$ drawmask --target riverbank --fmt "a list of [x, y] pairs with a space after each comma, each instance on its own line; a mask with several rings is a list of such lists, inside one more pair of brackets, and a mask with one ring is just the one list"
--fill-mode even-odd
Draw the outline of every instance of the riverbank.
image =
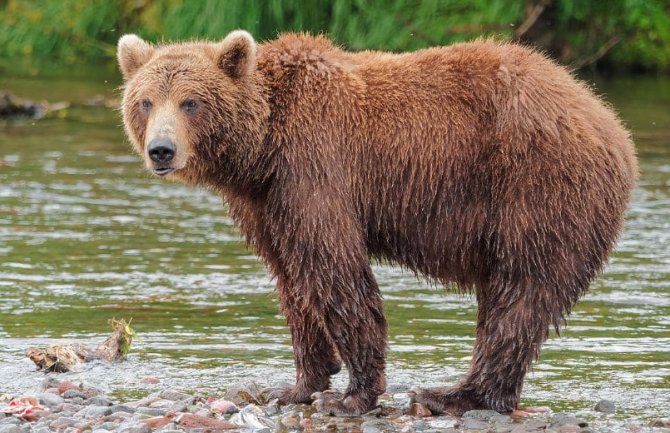
[[483, 431], [497, 433], [551, 432], [562, 433], [612, 432], [657, 433], [670, 433], [670, 418], [661, 418], [648, 421], [630, 420], [624, 422], [611, 417], [616, 410], [614, 403], [605, 400], [598, 403], [590, 414], [553, 413], [550, 408], [527, 409], [504, 414], [486, 410], [478, 410], [465, 413], [463, 417], [433, 416], [425, 407], [411, 402], [406, 391], [397, 385], [390, 386], [388, 392], [380, 397], [380, 407], [363, 416], [354, 418], [333, 417], [321, 414], [309, 405], [279, 405], [274, 401], [266, 402], [261, 392], [262, 386], [254, 382], [244, 382], [231, 386], [219, 395], [195, 395], [164, 387], [156, 377], [143, 377], [143, 382], [158, 389], [137, 400], [118, 401], [106, 395], [94, 385], [67, 380], [60, 380], [57, 375], [45, 375], [40, 391], [32, 396], [17, 397], [0, 404], [0, 433], [47, 433], [52, 432], [75, 433], [151, 433], [237, 431], [263, 433], [298, 431], [358, 432], [367, 433], [396, 432], [408, 433], [467, 432]]

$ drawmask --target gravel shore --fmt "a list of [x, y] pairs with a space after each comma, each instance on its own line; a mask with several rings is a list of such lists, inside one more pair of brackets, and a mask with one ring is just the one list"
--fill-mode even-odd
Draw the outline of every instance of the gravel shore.
[[[139, 400], [118, 402], [104, 395], [95, 387], [47, 376], [42, 385], [43, 390], [38, 395], [19, 397], [4, 396], [5, 402], [0, 402], [0, 433], [54, 432], [71, 433], [117, 433], [232, 432], [236, 431], [261, 433], [298, 431], [303, 432], [354, 432], [371, 433], [394, 432], [408, 433], [465, 432], [521, 433], [530, 432], [583, 433], [601, 431], [605, 432], [670, 433], [670, 419], [659, 419], [648, 422], [618, 422], [607, 416], [616, 410], [613, 404], [605, 400], [598, 403], [593, 410], [601, 415], [601, 420], [593, 426], [573, 414], [553, 413], [548, 408], [503, 414], [487, 410], [469, 411], [461, 418], [446, 416], [432, 416], [424, 406], [412, 404], [406, 392], [384, 394], [380, 399], [380, 408], [358, 418], [345, 418], [326, 416], [307, 405], [278, 406], [275, 402], [265, 402], [260, 393], [261, 387], [253, 381], [232, 386], [220, 396], [204, 396], [192, 395], [171, 389], [163, 389]], [[146, 378], [148, 382], [158, 379]]]

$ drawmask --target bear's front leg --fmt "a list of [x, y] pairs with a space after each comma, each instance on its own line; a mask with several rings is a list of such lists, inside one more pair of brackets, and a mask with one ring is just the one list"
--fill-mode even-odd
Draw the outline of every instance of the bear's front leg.
[[[338, 173], [329, 174], [306, 171], [296, 175], [277, 176], [276, 186], [267, 199], [268, 203], [279, 203], [268, 218], [268, 232], [272, 234], [271, 244], [276, 252], [269, 260], [276, 275], [284, 280], [280, 287], [280, 297], [283, 304], [286, 298], [290, 302], [282, 306], [292, 329], [298, 379], [296, 389], [305, 390], [309, 387], [301, 385], [301, 374], [319, 381], [318, 388], [327, 383], [325, 374], [332, 366], [317, 355], [329, 342], [349, 371], [349, 384], [344, 394], [330, 393], [316, 394], [315, 404], [321, 411], [339, 416], [356, 416], [375, 408], [379, 395], [385, 391], [385, 355], [387, 343], [387, 327], [380, 293], [370, 267], [364, 235], [358, 216], [344, 192], [345, 186]], [[326, 349], [325, 358], [333, 360], [330, 350]], [[286, 289], [289, 297], [283, 298], [282, 287]], [[308, 317], [311, 324], [300, 321]], [[316, 370], [319, 374], [308, 376]]]
[[341, 361], [322, 325], [321, 320], [309, 309], [304, 309], [298, 303], [291, 289], [286, 287], [281, 280], [278, 285], [278, 291], [282, 309], [291, 330], [293, 351], [296, 370], [296, 386], [281, 388], [269, 388], [264, 391], [268, 400], [278, 399], [281, 404], [290, 404], [309, 403], [313, 401], [312, 394], [328, 389], [330, 385], [330, 376], [337, 373], [341, 370]]
[[333, 392], [316, 393], [314, 403], [318, 410], [336, 416], [357, 416], [376, 408], [378, 396], [385, 391], [386, 383], [384, 374], [385, 366], [385, 354], [387, 343], [387, 326], [380, 293], [368, 263], [358, 272], [351, 272], [345, 281], [333, 279], [343, 284], [333, 287], [332, 292], [319, 299], [323, 306], [324, 324], [349, 372], [349, 384], [344, 394]]

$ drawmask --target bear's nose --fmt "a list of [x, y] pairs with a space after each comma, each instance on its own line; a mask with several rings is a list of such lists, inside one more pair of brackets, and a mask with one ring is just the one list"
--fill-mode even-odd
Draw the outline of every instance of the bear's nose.
[[147, 151], [151, 160], [157, 163], [166, 163], [172, 160], [176, 151], [176, 147], [170, 139], [162, 137], [154, 139], [150, 142], [148, 146]]

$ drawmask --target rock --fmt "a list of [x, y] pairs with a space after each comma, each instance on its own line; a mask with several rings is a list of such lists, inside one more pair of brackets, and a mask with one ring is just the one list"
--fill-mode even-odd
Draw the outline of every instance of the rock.
[[409, 415], [419, 417], [427, 417], [432, 416], [432, 413], [427, 407], [420, 403], [412, 403], [409, 410]]
[[84, 408], [77, 412], [76, 416], [82, 416], [88, 418], [96, 418], [106, 416], [112, 413], [110, 406], [89, 406]]
[[105, 397], [95, 396], [94, 397], [88, 398], [85, 402], [86, 405], [107, 406], [112, 406], [114, 403], [109, 399]]
[[62, 393], [62, 397], [66, 399], [81, 398], [82, 400], [85, 398], [85, 394], [82, 392], [76, 389], [69, 389]]
[[600, 401], [595, 405], [594, 409], [595, 411], [604, 413], [609, 414], [613, 414], [616, 412], [616, 408], [615, 403], [609, 400], [604, 399]]
[[149, 407], [139, 407], [136, 409], [136, 413], [147, 415], [153, 417], [158, 417], [163, 416], [167, 413], [164, 409]]
[[236, 425], [251, 429], [262, 429], [267, 427], [274, 429], [275, 427], [275, 421], [265, 416], [265, 413], [257, 405], [249, 404], [231, 417], [230, 421]]
[[23, 433], [23, 432], [19, 426], [11, 424], [7, 425], [4, 425], [0, 426], [0, 433]]
[[148, 376], [141, 379], [140, 379], [139, 383], [142, 384], [156, 384], [160, 383], [160, 379], [157, 378], [152, 376]]
[[68, 427], [74, 426], [77, 422], [77, 421], [72, 418], [64, 417], [59, 417], [59, 418], [52, 422], [51, 424], [51, 428], [60, 431]]
[[670, 418], [660, 418], [658, 419], [652, 420], [649, 424], [650, 427], [669, 427], [670, 429]]
[[[239, 412], [239, 408], [233, 402], [223, 399], [218, 399], [209, 402], [212, 411], [216, 413], [225, 414], [231, 414]], [[276, 403], [274, 406], [277, 407]]]
[[301, 420], [301, 418], [298, 414], [292, 413], [282, 417], [279, 422], [287, 429], [290, 430], [298, 426]]
[[142, 420], [142, 422], [149, 426], [152, 430], [160, 428], [165, 426], [170, 423], [173, 417], [174, 416], [167, 417], [166, 415], [165, 417], [161, 416], [162, 417], [155, 417], [147, 419]]
[[587, 427], [588, 423], [583, 420], [576, 418], [574, 415], [566, 413], [557, 413], [552, 416], [550, 422], [551, 426], [570, 425], [577, 425], [580, 427]]
[[362, 433], [379, 433], [392, 432], [396, 431], [395, 426], [386, 420], [384, 419], [371, 419], [363, 422], [360, 426]]
[[65, 401], [61, 396], [51, 393], [45, 392], [37, 394], [37, 398], [40, 404], [47, 407], [51, 408], [59, 405]]
[[119, 412], [133, 413], [137, 410], [136, 409], [122, 404], [115, 404], [110, 407], [112, 414]]
[[575, 424], [566, 424], [555, 427], [555, 431], [558, 433], [581, 433], [582, 429], [581, 427]]
[[174, 401], [182, 401], [187, 399], [191, 397], [191, 395], [181, 392], [173, 390], [165, 390], [159, 395], [164, 399]]
[[61, 395], [66, 391], [72, 389], [78, 390], [81, 388], [80, 387], [72, 382], [65, 380], [67, 381], [62, 381], [58, 386], [59, 394], [62, 394]]
[[493, 410], [471, 410], [464, 413], [462, 417], [464, 419], [469, 418], [478, 420], [483, 421], [488, 421], [492, 418], [501, 415], [501, 414]]
[[98, 395], [101, 394], [100, 390], [97, 390], [99, 389], [93, 387], [89, 387], [83, 391], [84, 397], [85, 399], [89, 399]]
[[256, 405], [262, 404], [265, 401], [262, 395], [262, 388], [256, 383], [252, 381], [248, 381], [247, 382], [243, 382], [234, 385], [228, 389], [224, 397], [225, 399], [233, 402], [238, 406], [242, 406], [248, 403]]
[[238, 429], [238, 425], [232, 423], [224, 420], [201, 416], [189, 413], [184, 413], [179, 415], [175, 419], [175, 421], [180, 427], [188, 429], [198, 428], [211, 429]]
[[129, 421], [121, 424], [119, 426], [117, 433], [150, 433], [151, 431], [150, 427], [145, 424], [141, 422], [133, 421]]
[[462, 423], [460, 425], [461, 428], [468, 430], [488, 430], [490, 425], [486, 422], [479, 419], [474, 418], [470, 417], [471, 418], [464, 418]]
[[529, 419], [525, 421], [524, 421], [522, 425], [526, 431], [544, 430], [545, 429], [549, 426], [549, 423], [544, 420], [538, 419]]
[[47, 375], [47, 377], [43, 380], [41, 385], [43, 390], [54, 388], [58, 389], [60, 384], [60, 379], [59, 381], [56, 377]]

